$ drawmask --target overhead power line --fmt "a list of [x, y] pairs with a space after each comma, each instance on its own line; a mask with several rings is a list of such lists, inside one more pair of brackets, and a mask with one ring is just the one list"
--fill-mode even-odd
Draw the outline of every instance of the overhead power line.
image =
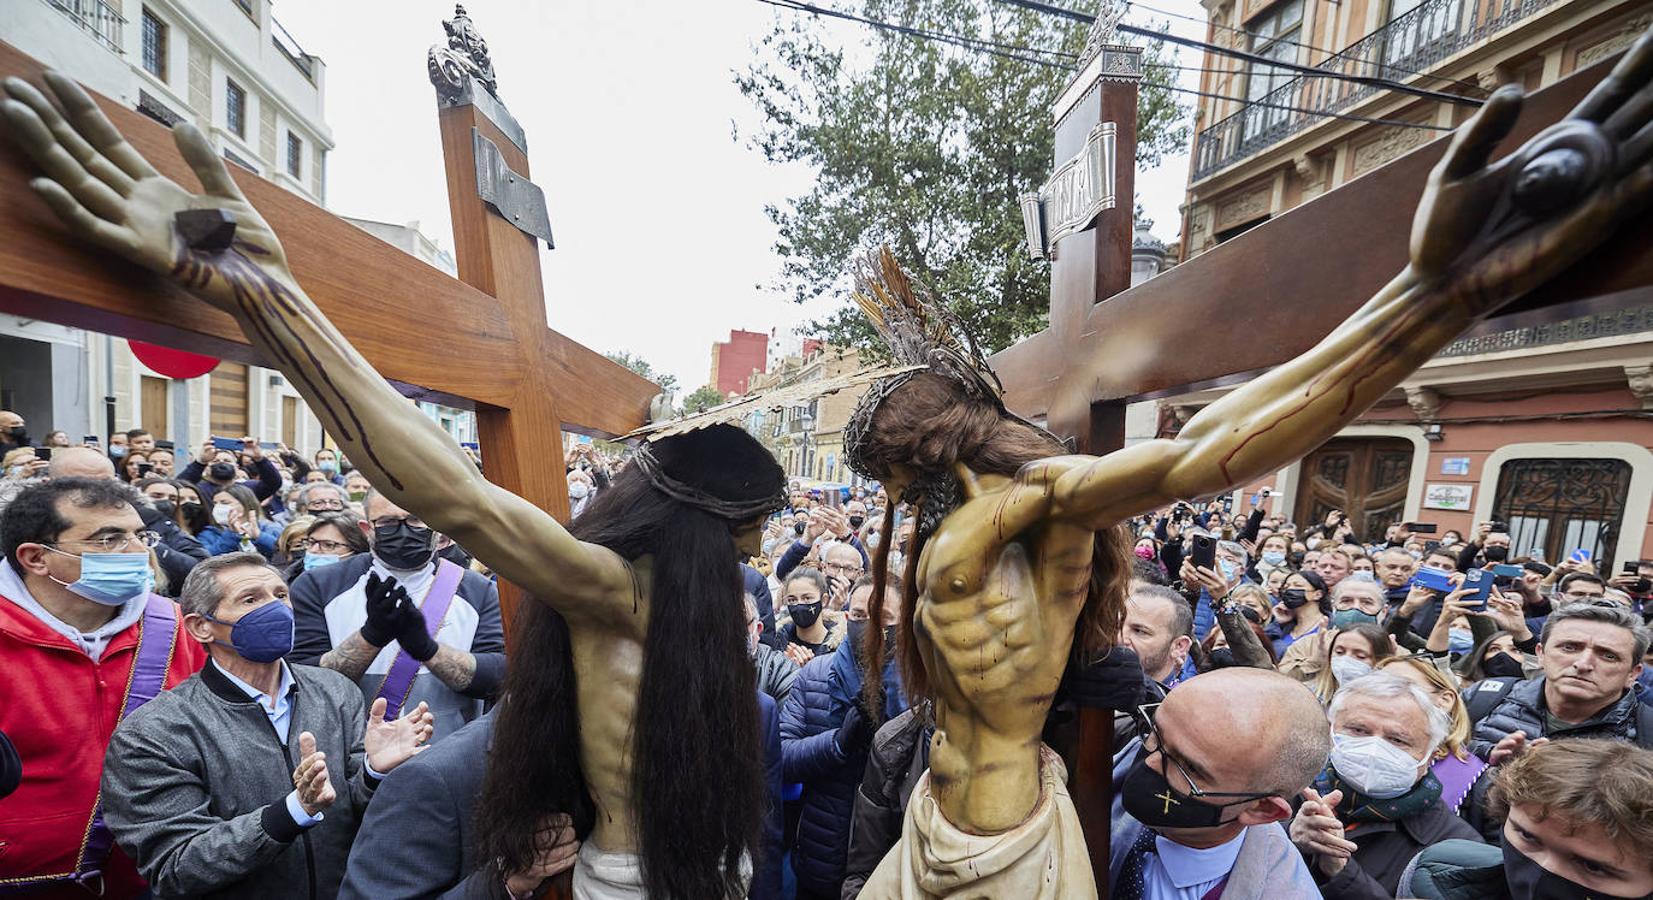
[[[783, 9], [814, 14], [862, 24], [877, 29], [915, 38], [932, 40], [999, 57], [1041, 66], [1066, 70], [1073, 69], [1072, 61], [1077, 55], [1062, 51], [1046, 50], [950, 34], [868, 18], [798, 0], [757, 0], [762, 3]], [[1046, 54], [1068, 60], [1063, 62], [1023, 54]]]
[[1260, 65], [1311, 76], [1341, 80], [1448, 103], [1479, 107], [1484, 101], [1462, 95], [1421, 88], [1383, 78], [1328, 72], [1300, 64], [1276, 60], [1256, 54], [1128, 24], [1121, 23], [1117, 26], [1119, 31], [1151, 39], [1156, 39], [1241, 59]]
[[1089, 24], [1096, 18], [1092, 15], [1033, 0], [999, 0], [1003, 3], [1048, 14], [1067, 18], [1071, 20]]
[[[1151, 39], [1160, 39], [1212, 53], [1239, 58], [1258, 64], [1312, 76], [1337, 79], [1454, 104], [1480, 106], [1482, 101], [1465, 96], [1416, 87], [1385, 78], [1326, 72], [1299, 64], [1275, 60], [1252, 53], [1123, 23], [1117, 25], [1119, 31]], [[1095, 16], [1035, 0], [998, 0], [1002, 3], [1086, 23], [1094, 22]]]
[[1392, 126], [1422, 130], [1449, 132], [1453, 128], [1403, 120], [1380, 118], [1318, 110], [1257, 100], [1251, 100], [1171, 85], [1165, 85], [1168, 90], [1212, 99], [1236, 102], [1248, 107], [1258, 107], [1386, 126]]
[[[1211, 27], [1222, 31], [1250, 36], [1251, 33], [1242, 28], [1236, 28], [1193, 16], [1174, 12], [1131, 0], [1126, 0], [1126, 7], [1139, 9], [1155, 15], [1161, 15]], [[1306, 49], [1332, 57], [1359, 63], [1378, 65], [1370, 59], [1349, 55], [1345, 52], [1335, 52], [1309, 44], [1289, 39], [1273, 38], [1272, 42]], [[1409, 70], [1383, 63], [1387, 68], [1406, 75], [1422, 77], [1483, 92], [1479, 85], [1445, 76]]]

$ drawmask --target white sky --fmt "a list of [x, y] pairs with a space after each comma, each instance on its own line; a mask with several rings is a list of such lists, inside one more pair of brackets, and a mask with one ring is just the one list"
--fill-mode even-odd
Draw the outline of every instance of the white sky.
[[[601, 351], [630, 350], [679, 378], [679, 398], [708, 380], [711, 344], [733, 328], [788, 331], [841, 303], [827, 298], [802, 308], [769, 288], [778, 270], [773, 228], [762, 208], [807, 191], [812, 173], [801, 167], [773, 167], [733, 133], [751, 134], [758, 117], [732, 82], [775, 17], [798, 15], [750, 0], [468, 0], [467, 9], [491, 48], [502, 97], [527, 133], [534, 181], [546, 191], [557, 250], [542, 253], [549, 323], [563, 334]], [[425, 72], [425, 50], [443, 37], [440, 22], [454, 12], [451, 0], [277, 0], [273, 12], [303, 47], [326, 61], [325, 112], [336, 143], [327, 172], [328, 206], [336, 213], [396, 223], [414, 222], [450, 251], [452, 244], [433, 93]], [[1138, 176], [1137, 191], [1162, 240], [1175, 238], [1188, 163], [1185, 152]], [[816, 27], [846, 43], [864, 41], [869, 29], [849, 23], [819, 21]], [[1156, 0], [1156, 7], [1202, 16], [1197, 0]], [[1200, 38], [1203, 26], [1173, 19], [1173, 33]], [[1182, 50], [1181, 64], [1198, 66], [1198, 52]], [[1064, 0], [1070, 7], [1090, 10], [1090, 0]], [[1185, 86], [1195, 86], [1194, 73], [1182, 73]]]

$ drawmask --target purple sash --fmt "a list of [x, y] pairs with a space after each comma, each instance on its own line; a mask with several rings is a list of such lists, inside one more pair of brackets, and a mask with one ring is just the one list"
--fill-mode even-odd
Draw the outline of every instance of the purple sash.
[[[446, 560], [439, 560], [437, 570], [421, 608], [428, 632], [433, 639], [437, 634], [460, 584], [465, 570]], [[385, 720], [397, 719], [410, 690], [413, 679], [423, 664], [413, 658], [404, 648], [399, 650], [376, 696], [387, 700]]]
[[[174, 604], [165, 598], [151, 594], [142, 617], [138, 643], [120, 717], [121, 721], [134, 710], [156, 697], [162, 690], [172, 657], [177, 634]], [[101, 816], [101, 798], [94, 807], [93, 814], [74, 874], [68, 878], [90, 888], [102, 878], [102, 869], [112, 846], [112, 836]], [[94, 892], [101, 893], [101, 885]]]
[[1442, 785], [1441, 800], [1450, 812], [1456, 813], [1481, 775], [1488, 766], [1486, 762], [1471, 753], [1469, 760], [1463, 760], [1449, 753], [1446, 757], [1435, 763], [1430, 769]]

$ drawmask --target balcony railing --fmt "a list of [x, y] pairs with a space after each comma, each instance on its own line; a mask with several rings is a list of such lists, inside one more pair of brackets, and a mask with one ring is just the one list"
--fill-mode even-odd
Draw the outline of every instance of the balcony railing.
[[123, 54], [122, 42], [122, 29], [126, 21], [116, 9], [104, 0], [46, 0], [50, 5], [59, 10], [111, 51], [117, 54]]
[[314, 81], [314, 57], [307, 53], [281, 24], [272, 17], [272, 40], [276, 48], [309, 80]]
[[[1405, 82], [1430, 69], [1449, 57], [1534, 14], [1564, 0], [1427, 0], [1314, 67], [1331, 75], [1353, 75]], [[1201, 179], [1324, 120], [1320, 113], [1344, 111], [1384, 89], [1321, 75], [1298, 75], [1259, 99], [1262, 103], [1307, 110], [1300, 112], [1255, 105], [1246, 107], [1201, 131], [1196, 142], [1194, 180]], [[1462, 88], [1429, 80], [1423, 86], [1462, 92]]]

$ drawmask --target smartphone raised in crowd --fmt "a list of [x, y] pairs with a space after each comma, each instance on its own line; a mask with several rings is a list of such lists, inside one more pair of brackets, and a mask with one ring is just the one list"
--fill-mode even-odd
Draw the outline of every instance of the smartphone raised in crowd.
[[1215, 558], [1216, 540], [1208, 534], [1195, 534], [1192, 539], [1192, 549], [1189, 555], [1190, 562], [1196, 567], [1215, 569]]
[[835, 488], [830, 488], [823, 491], [823, 499], [826, 506], [836, 509], [841, 507], [842, 503], [842, 495], [840, 490]]
[[49, 461], [52, 457], [53, 448], [49, 447], [37, 447], [33, 449], [37, 460]]
[[211, 439], [214, 447], [233, 452], [238, 452], [244, 449], [245, 445], [243, 441], [236, 439], [219, 437], [215, 436]]
[[1408, 532], [1420, 534], [1434, 534], [1438, 532], [1438, 523], [1420, 523], [1403, 523], [1402, 528]]

